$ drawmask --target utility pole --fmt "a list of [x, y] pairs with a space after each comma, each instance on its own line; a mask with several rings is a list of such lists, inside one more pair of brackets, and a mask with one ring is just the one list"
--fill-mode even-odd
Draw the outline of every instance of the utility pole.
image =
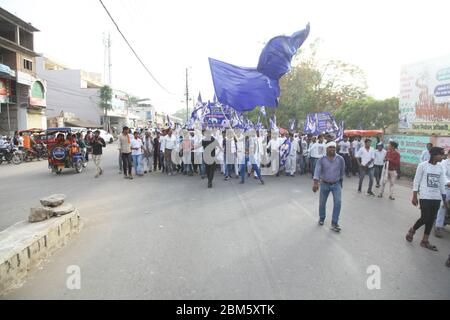
[[[106, 34], [103, 41], [105, 50], [104, 55], [104, 81], [111, 89], [112, 83], [112, 77], [111, 73], [112, 68], [111, 57], [111, 37], [109, 31], [106, 37]], [[110, 117], [106, 116], [105, 119], [105, 130], [110, 133]]]
[[189, 100], [189, 94], [188, 77], [188, 68], [186, 68], [186, 90], [185, 94], [186, 98], [186, 122], [190, 121], [189, 120], [189, 112], [188, 108]]

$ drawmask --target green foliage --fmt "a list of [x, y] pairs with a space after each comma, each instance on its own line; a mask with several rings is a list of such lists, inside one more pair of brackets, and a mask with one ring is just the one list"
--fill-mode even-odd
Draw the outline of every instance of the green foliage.
[[107, 111], [112, 109], [111, 101], [112, 99], [112, 89], [107, 84], [99, 89], [100, 97], [100, 102], [99, 104], [101, 108], [105, 111], [105, 115], [107, 115]]
[[291, 71], [280, 80], [281, 95], [278, 109], [273, 109], [267, 108], [268, 116], [276, 113], [278, 126], [287, 127], [290, 119], [297, 119], [299, 128], [302, 127], [307, 114], [311, 112], [332, 111], [337, 110], [346, 102], [363, 98], [367, 89], [365, 74], [359, 67], [337, 60], [332, 60], [324, 62], [320, 61], [317, 57], [319, 42], [317, 39], [306, 49], [300, 50], [293, 59], [293, 65]]
[[390, 126], [398, 122], [399, 115], [398, 106], [399, 100], [395, 97], [383, 100], [377, 100], [371, 97], [367, 97], [362, 99], [350, 101], [344, 104], [340, 109], [335, 112], [335, 116], [337, 120], [344, 120], [346, 129], [357, 129], [361, 125], [363, 129], [381, 129], [384, 131]]

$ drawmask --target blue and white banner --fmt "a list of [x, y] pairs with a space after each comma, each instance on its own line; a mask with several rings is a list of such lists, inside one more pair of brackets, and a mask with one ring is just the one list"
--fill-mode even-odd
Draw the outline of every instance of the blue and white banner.
[[317, 113], [311, 113], [307, 115], [304, 127], [304, 133], [309, 134], [316, 135], [328, 133], [332, 133], [332, 132], [336, 133], [339, 129], [333, 116], [328, 112], [321, 112]]

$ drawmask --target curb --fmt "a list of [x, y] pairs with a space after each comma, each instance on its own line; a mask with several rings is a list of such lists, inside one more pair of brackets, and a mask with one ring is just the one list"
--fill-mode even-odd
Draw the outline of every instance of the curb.
[[73, 235], [80, 232], [82, 224], [79, 212], [76, 209], [74, 212], [58, 217], [35, 223], [30, 223], [27, 221], [22, 221], [15, 224], [5, 230], [0, 232], [0, 297], [8, 291], [21, 286], [29, 272], [38, 266], [43, 260], [47, 258], [58, 249], [65, 246]]

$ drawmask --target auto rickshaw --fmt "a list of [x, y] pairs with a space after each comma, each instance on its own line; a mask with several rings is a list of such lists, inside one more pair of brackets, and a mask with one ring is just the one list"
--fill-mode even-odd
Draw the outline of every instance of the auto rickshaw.
[[47, 143], [48, 161], [49, 169], [58, 174], [60, 174], [64, 168], [75, 168], [77, 173], [81, 173], [84, 167], [85, 159], [82, 154], [79, 147], [76, 143], [76, 140], [72, 142], [71, 138], [73, 133], [71, 128], [51, 128], [46, 131], [47, 136], [46, 139]]

